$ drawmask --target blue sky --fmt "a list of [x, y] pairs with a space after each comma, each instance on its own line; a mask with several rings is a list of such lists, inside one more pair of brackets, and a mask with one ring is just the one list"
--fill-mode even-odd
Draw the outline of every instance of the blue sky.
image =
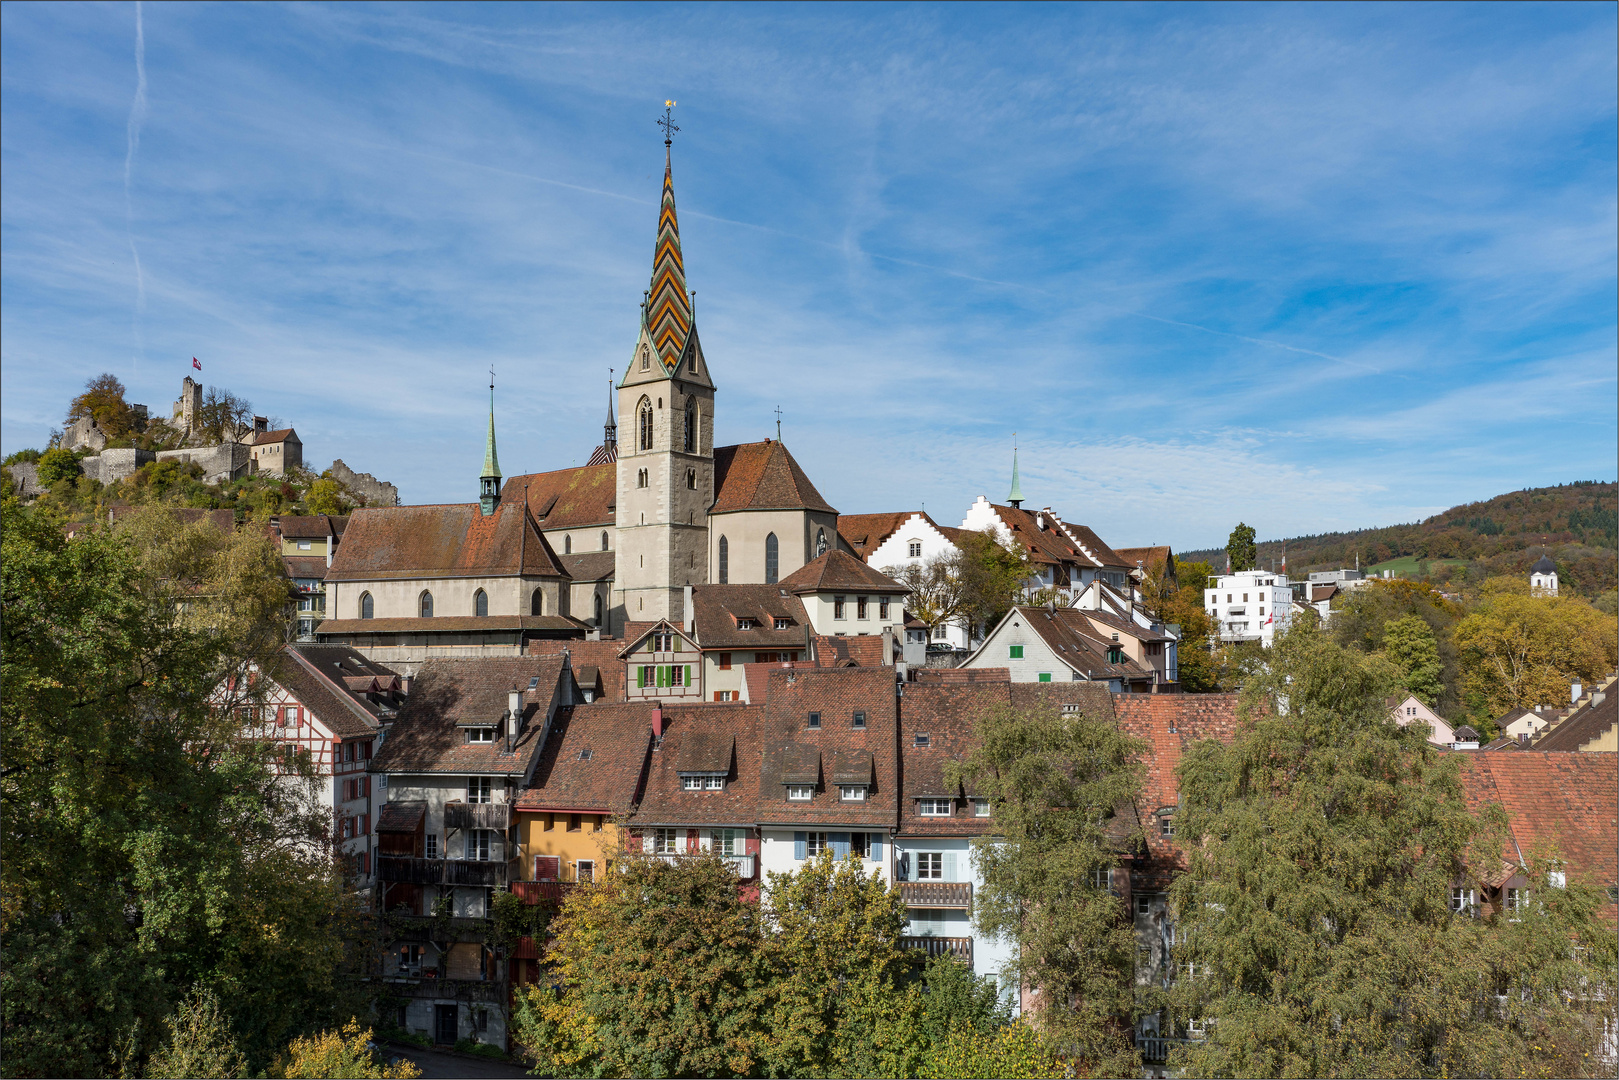
[[978, 494], [1004, 499], [1016, 431], [1027, 498], [1094, 527], [1110, 544], [1218, 545], [1240, 517], [1266, 538], [1397, 522], [1525, 486], [1616, 475], [1616, 9], [1614, 5], [611, 6], [143, 5], [74, 6], [7, 3], [0, 11], [0, 445], [39, 447], [85, 379], [112, 370], [138, 400], [165, 412], [197, 355], [203, 377], [295, 426], [317, 468], [334, 458], [397, 483], [409, 503], [475, 499], [490, 367], [497, 369], [500, 458], [509, 473], [582, 464], [600, 438], [609, 366], [623, 369], [649, 278], [663, 147], [654, 121], [666, 96], [678, 99], [674, 172], [689, 282], [716, 383], [719, 442], [771, 437], [779, 404], [785, 440], [829, 501], [846, 513], [918, 508], [954, 525]]

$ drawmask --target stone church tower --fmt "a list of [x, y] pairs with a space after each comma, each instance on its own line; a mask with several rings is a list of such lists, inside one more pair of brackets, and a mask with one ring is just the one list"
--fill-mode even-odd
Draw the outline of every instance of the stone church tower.
[[684, 586], [708, 583], [708, 509], [714, 502], [713, 414], [715, 391], [695, 327], [692, 300], [687, 292], [666, 140], [666, 166], [650, 289], [641, 306], [639, 336], [626, 374], [618, 386], [618, 415], [615, 596], [626, 621], [682, 620]]

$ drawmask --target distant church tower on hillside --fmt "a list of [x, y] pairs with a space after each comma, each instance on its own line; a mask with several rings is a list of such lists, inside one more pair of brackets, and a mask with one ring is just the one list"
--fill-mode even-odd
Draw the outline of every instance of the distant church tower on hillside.
[[684, 586], [708, 583], [708, 511], [714, 500], [713, 420], [715, 389], [699, 342], [691, 296], [687, 292], [672, 183], [670, 140], [666, 138], [666, 165], [650, 289], [641, 306], [639, 335], [625, 376], [618, 384], [618, 420], [623, 430], [617, 440], [616, 564], [615, 597], [627, 621], [682, 620]]

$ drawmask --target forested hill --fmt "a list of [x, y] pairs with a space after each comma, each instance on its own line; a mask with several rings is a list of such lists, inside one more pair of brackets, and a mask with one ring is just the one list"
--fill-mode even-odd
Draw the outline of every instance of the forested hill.
[[[1430, 579], [1438, 582], [1524, 572], [1544, 553], [1556, 561], [1561, 579], [1587, 595], [1614, 589], [1619, 571], [1619, 483], [1584, 481], [1551, 487], [1527, 489], [1452, 508], [1419, 523], [1264, 541], [1259, 544], [1260, 566], [1280, 565], [1284, 542], [1289, 573], [1296, 578], [1312, 570], [1354, 566], [1358, 555], [1362, 568], [1388, 567], [1401, 576]], [[1225, 568], [1224, 548], [1177, 552], [1179, 561], [1207, 561], [1218, 570]]]

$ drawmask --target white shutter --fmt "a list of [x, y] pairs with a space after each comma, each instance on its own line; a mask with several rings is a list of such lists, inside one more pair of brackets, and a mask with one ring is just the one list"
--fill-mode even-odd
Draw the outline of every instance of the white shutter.
[[954, 852], [945, 852], [943, 855], [943, 880], [951, 882], [957, 881], [957, 854]]

